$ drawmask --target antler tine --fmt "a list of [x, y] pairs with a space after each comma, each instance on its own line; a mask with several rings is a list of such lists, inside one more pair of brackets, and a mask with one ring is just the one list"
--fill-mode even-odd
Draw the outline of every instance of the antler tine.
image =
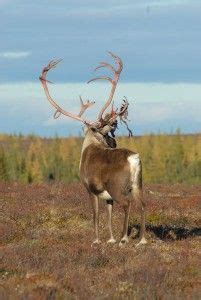
[[57, 118], [62, 114], [69, 117], [77, 120], [85, 124], [94, 124], [81, 118], [82, 114], [84, 113], [86, 109], [93, 105], [96, 102], [87, 100], [87, 101], [85, 104], [83, 101], [81, 97], [80, 96], [80, 100], [81, 106], [80, 111], [78, 115], [76, 115], [67, 111], [66, 111], [60, 107], [50, 95], [47, 85], [48, 80], [47, 82], [46, 78], [48, 71], [56, 67], [56, 65], [62, 60], [60, 59], [56, 60], [51, 60], [48, 64], [48, 65], [43, 68], [41, 76], [39, 78], [41, 82], [45, 92], [47, 98], [50, 103], [56, 110], [55, 115], [54, 113], [54, 118]]
[[98, 80], [107, 80], [111, 82], [112, 83], [113, 82], [112, 78], [104, 76], [100, 76], [100, 77], [93, 78], [88, 81], [87, 83], [88, 83]]
[[80, 114], [79, 112], [78, 117], [81, 117], [87, 108], [91, 107], [94, 103], [95, 105], [95, 101], [86, 100], [88, 101], [85, 103], [83, 101], [81, 96], [79, 96], [80, 100], [80, 104], [81, 108], [80, 109]]
[[117, 118], [118, 117], [122, 118], [125, 117], [126, 119], [127, 115], [127, 112], [129, 104], [129, 103], [126, 97], [124, 97], [123, 102], [123, 104], [122, 104], [119, 112], [116, 110], [114, 114], [110, 119], [109, 122], [110, 124], [114, 123], [114, 122]]
[[93, 78], [86, 83], [89, 83], [98, 80], [108, 80], [112, 85], [112, 86], [109, 97], [105, 104], [101, 110], [98, 116], [98, 121], [99, 123], [102, 119], [103, 114], [107, 108], [108, 108], [112, 101], [115, 91], [120, 75], [121, 72], [123, 68], [123, 64], [121, 59], [116, 55], [111, 52], [108, 51], [108, 52], [114, 59], [117, 65], [117, 69], [116, 69], [111, 65], [108, 63], [104, 62], [100, 62], [100, 64], [99, 66], [95, 68], [95, 70], [105, 67], [109, 69], [114, 73], [114, 77], [113, 79], [109, 77], [103, 76]]
[[118, 67], [118, 70], [117, 68], [116, 72], [121, 73], [121, 72], [123, 68], [123, 63], [120, 57], [119, 57], [113, 53], [109, 51], [107, 52], [114, 58], [116, 63], [117, 63]]
[[120, 73], [122, 71], [123, 67], [123, 63], [121, 59], [121, 58], [109, 51], [107, 52], [114, 58], [116, 63], [118, 67], [116, 70], [111, 64], [104, 62], [100, 62], [100, 65], [95, 68], [95, 71], [101, 68], [105, 67], [109, 69], [113, 72], [116, 73]]
[[54, 59], [56, 60], [51, 60], [48, 64], [48, 65], [43, 68], [41, 76], [38, 78], [42, 81], [45, 81], [52, 84], [52, 82], [46, 79], [47, 72], [51, 69], [55, 68], [57, 64], [61, 62], [64, 59], [56, 59], [58, 60]]
[[43, 71], [47, 72], [51, 69], [55, 68], [57, 65], [58, 64], [63, 60], [61, 59], [56, 59], [58, 60], [55, 59], [53, 60], [51, 60], [48, 64], [43, 70]]
[[94, 69], [95, 71], [101, 68], [105, 67], [109, 69], [110, 70], [115, 73], [116, 70], [115, 69], [111, 64], [104, 62], [100, 62], [100, 65], [98, 66]]
[[50, 69], [55, 68], [57, 64], [61, 62], [63, 59], [54, 59], [50, 61], [48, 65]]

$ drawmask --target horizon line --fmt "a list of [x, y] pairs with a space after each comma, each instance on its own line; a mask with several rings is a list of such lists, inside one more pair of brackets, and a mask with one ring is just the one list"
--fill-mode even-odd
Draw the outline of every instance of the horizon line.
[[[34, 133], [32, 133], [24, 134], [19, 132], [17, 133], [13, 132], [13, 133], [0, 132], [0, 139], [2, 136], [21, 137], [25, 138], [32, 137], [33, 137], [45, 139], [66, 138], [82, 138], [85, 136], [81, 134], [74, 135], [76, 134], [71, 134], [64, 136], [57, 133], [56, 134], [47, 136]], [[120, 138], [124, 137], [131, 138], [136, 138], [144, 136], [160, 136], [164, 135], [169, 136], [174, 136], [178, 135], [183, 136], [194, 136], [201, 135], [201, 131], [199, 132], [182, 132], [178, 127], [175, 131], [169, 132], [159, 132], [153, 132], [141, 134], [133, 135], [130, 137], [127, 135], [116, 135], [115, 138]]]

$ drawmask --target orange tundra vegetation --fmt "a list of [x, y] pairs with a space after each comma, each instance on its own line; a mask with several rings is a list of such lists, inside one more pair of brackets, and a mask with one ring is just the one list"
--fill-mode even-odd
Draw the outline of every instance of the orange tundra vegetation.
[[[198, 209], [201, 198], [201, 185], [169, 184], [146, 184], [144, 195], [147, 207], [146, 227], [147, 231], [148, 245], [135, 248], [138, 239], [140, 219], [137, 204], [132, 207], [129, 227], [130, 243], [125, 247], [121, 248], [116, 244], [102, 243], [95, 247], [91, 247], [89, 241], [93, 236], [93, 226], [91, 218], [91, 211], [87, 193], [80, 183], [72, 183], [68, 185], [61, 183], [33, 183], [29, 184], [0, 182], [0, 191], [1, 220], [0, 231], [0, 255], [1, 259], [0, 272], [0, 299], [31, 299], [35, 300], [56, 299], [152, 299], [199, 299], [200, 293], [200, 270], [199, 266], [200, 232], [200, 218]], [[122, 223], [123, 211], [114, 203], [114, 213], [113, 222], [115, 235], [120, 239], [119, 229]], [[108, 234], [106, 226], [107, 221], [105, 205], [101, 201], [100, 217], [101, 239], [105, 241]], [[35, 138], [37, 148], [40, 143], [45, 143], [40, 139]], [[71, 143], [79, 143], [79, 139], [70, 139]], [[33, 140], [24, 145], [28, 150]], [[146, 190], [150, 190], [155, 194], [148, 194]], [[67, 140], [60, 140], [59, 144], [64, 142]]]

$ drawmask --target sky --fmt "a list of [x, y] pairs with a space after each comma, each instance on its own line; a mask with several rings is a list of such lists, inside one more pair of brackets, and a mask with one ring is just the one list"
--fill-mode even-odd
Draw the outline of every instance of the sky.
[[[54, 111], [46, 99], [38, 78], [42, 68], [53, 58], [63, 58], [62, 62], [48, 75], [48, 79], [54, 82], [50, 87], [51, 94], [62, 107], [72, 112], [79, 113], [79, 94], [85, 99], [95, 100], [96, 104], [86, 112], [86, 119], [94, 120], [107, 97], [110, 90], [110, 83], [85, 83], [95, 75], [94, 69], [100, 61], [113, 62], [106, 51], [112, 51], [122, 58], [124, 66], [115, 95], [115, 103], [118, 108], [125, 95], [129, 101], [129, 111], [130, 127], [136, 135], [142, 134], [163, 132], [172, 133], [178, 128], [185, 133], [195, 133], [201, 131], [201, 42], [200, 34], [201, 30], [201, 0], [67, 0], [47, 1], [37, 0], [33, 2], [22, 0], [0, 0], [0, 133], [16, 133], [29, 134], [34, 133], [43, 136], [53, 136], [57, 134], [61, 136], [76, 135], [82, 135], [82, 127], [80, 122], [64, 117], [57, 119], [53, 118]], [[105, 69], [97, 70], [97, 75], [109, 74]], [[119, 134], [126, 134], [124, 127], [119, 125]]]

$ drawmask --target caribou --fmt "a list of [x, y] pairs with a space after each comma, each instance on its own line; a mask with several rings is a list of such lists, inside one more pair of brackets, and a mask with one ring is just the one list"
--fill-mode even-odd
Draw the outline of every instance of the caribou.
[[[127, 117], [129, 103], [125, 97], [122, 105], [119, 110], [114, 108], [114, 102], [113, 98], [123, 66], [122, 60], [115, 54], [109, 52], [116, 64], [116, 67], [106, 62], [102, 62], [95, 70], [105, 67], [114, 75], [112, 77], [102, 76], [91, 79], [88, 83], [98, 80], [106, 80], [110, 82], [111, 88], [108, 98], [101, 109], [96, 120], [92, 122], [83, 118], [84, 112], [94, 104], [94, 101], [87, 100], [84, 102], [80, 95], [80, 110], [77, 115], [61, 108], [51, 96], [48, 89], [47, 83], [50, 82], [46, 78], [48, 71], [56, 67], [61, 60], [51, 60], [48, 65], [44, 67], [39, 78], [47, 98], [50, 103], [55, 109], [54, 117], [57, 118], [61, 115], [67, 116], [84, 124], [84, 139], [81, 152], [80, 167], [79, 165], [80, 178], [88, 193], [92, 204], [94, 225], [95, 239], [92, 244], [100, 244], [99, 229], [99, 201], [105, 201], [108, 213], [108, 223], [109, 235], [108, 243], [116, 243], [113, 233], [112, 226], [112, 219], [113, 203], [118, 203], [123, 209], [125, 214], [122, 235], [119, 244], [121, 246], [128, 242], [128, 229], [129, 215], [132, 202], [136, 201], [140, 204], [141, 220], [139, 239], [137, 246], [148, 242], [145, 237], [145, 203], [143, 199], [142, 178], [142, 167], [139, 154], [129, 150], [117, 147], [114, 133], [117, 127], [117, 120], [119, 119], [126, 123], [125, 121]], [[106, 110], [112, 105], [111, 111], [107, 114]]]

